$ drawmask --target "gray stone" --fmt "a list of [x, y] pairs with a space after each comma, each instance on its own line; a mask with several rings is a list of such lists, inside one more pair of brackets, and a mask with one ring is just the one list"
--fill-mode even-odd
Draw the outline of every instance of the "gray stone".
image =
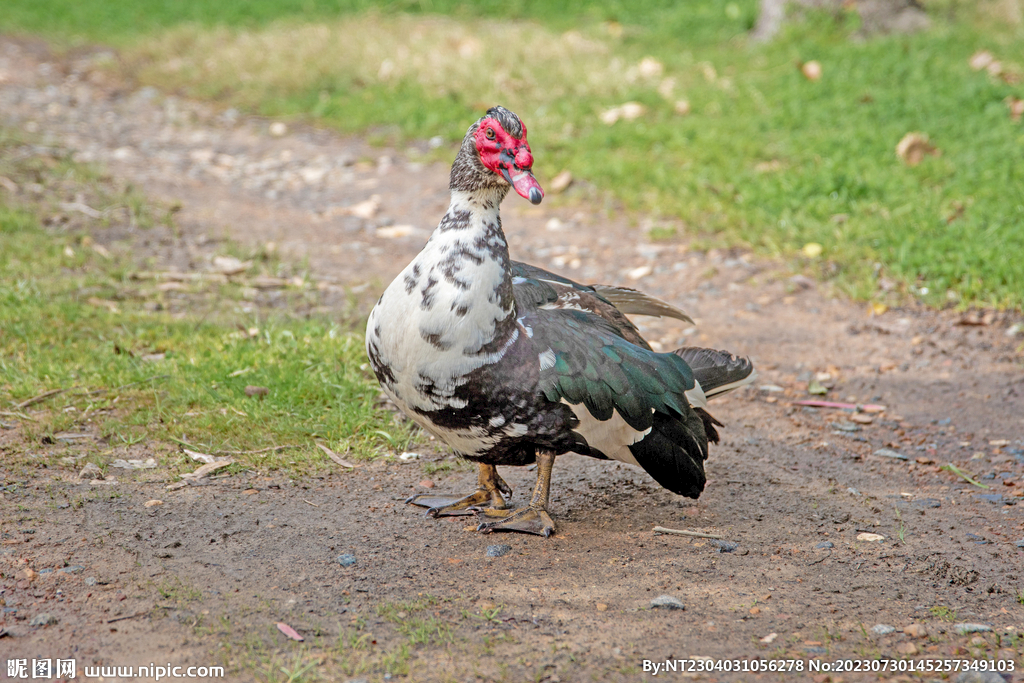
[[834, 544], [830, 541], [824, 541], [819, 543], [815, 547], [815, 549], [830, 549], [834, 548]]
[[874, 455], [887, 458], [903, 460], [908, 460], [908, 456], [906, 455], [890, 449], [879, 449], [874, 452]]
[[972, 623], [958, 623], [953, 625], [953, 628], [956, 632], [962, 635], [973, 633], [988, 632], [992, 631], [991, 625]]
[[685, 606], [681, 601], [674, 597], [667, 595], [661, 595], [651, 600], [651, 609], [653, 609], [685, 610]]
[[344, 567], [350, 567], [357, 563], [356, 557], [352, 554], [346, 553], [338, 556], [337, 560], [339, 564]]
[[41, 613], [38, 614], [30, 620], [29, 625], [41, 627], [46, 626], [53, 625], [58, 623], [58, 619], [49, 613]]
[[717, 547], [719, 553], [730, 553], [735, 551], [739, 547], [739, 543], [718, 539], [711, 539], [711, 544]]
[[85, 567], [81, 565], [73, 565], [69, 566], [60, 569], [61, 573], [74, 574], [84, 571]]
[[895, 627], [889, 625], [881, 624], [877, 624], [871, 628], [871, 632], [876, 635], [886, 635], [891, 633], [895, 631]]
[[87, 577], [84, 579], [84, 583], [89, 586], [93, 586], [97, 584], [97, 579], [94, 577]]
[[998, 673], [994, 671], [967, 671], [959, 674], [955, 680], [955, 683], [1006, 683], [1006, 680]]
[[510, 545], [489, 545], [486, 550], [486, 556], [491, 557], [501, 557], [511, 552], [512, 548]]

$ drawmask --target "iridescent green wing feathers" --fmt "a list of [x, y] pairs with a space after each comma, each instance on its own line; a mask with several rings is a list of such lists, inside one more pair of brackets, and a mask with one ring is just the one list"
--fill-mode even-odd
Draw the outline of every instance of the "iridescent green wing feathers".
[[571, 404], [584, 404], [595, 418], [602, 421], [610, 419], [614, 408], [633, 429], [642, 431], [652, 427], [653, 412], [681, 415], [691, 411], [684, 392], [695, 387], [694, 376], [685, 361], [675, 355], [656, 353], [628, 342], [616, 328], [603, 318], [584, 311], [558, 310], [537, 312], [524, 318], [524, 323], [533, 327], [537, 348], [549, 347], [554, 354], [554, 364], [541, 372], [541, 390], [549, 401], [557, 402], [563, 399]]

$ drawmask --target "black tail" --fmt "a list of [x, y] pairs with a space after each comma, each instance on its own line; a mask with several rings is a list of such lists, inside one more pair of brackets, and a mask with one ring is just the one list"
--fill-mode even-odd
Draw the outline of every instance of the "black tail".
[[708, 455], [708, 440], [705, 434], [704, 421], [696, 410], [687, 416], [678, 416], [655, 413], [651, 432], [639, 442], [628, 447], [641, 467], [661, 485], [672, 492], [695, 499], [699, 497], [706, 483], [704, 463]]
[[683, 359], [690, 367], [694, 376], [708, 399], [753, 382], [756, 375], [753, 365], [749, 359], [737, 356], [728, 352], [694, 347], [684, 347], [671, 352]]
[[[698, 499], [706, 483], [704, 463], [708, 456], [708, 443], [718, 443], [720, 437], [715, 426], [724, 426], [700, 406], [679, 416], [655, 413], [651, 432], [640, 441], [629, 447], [637, 462], [661, 485], [677, 494]], [[752, 382], [755, 376], [754, 368], [749, 359], [738, 357], [727, 352], [699, 348], [687, 347], [672, 351], [689, 365], [705, 396], [710, 398]]]

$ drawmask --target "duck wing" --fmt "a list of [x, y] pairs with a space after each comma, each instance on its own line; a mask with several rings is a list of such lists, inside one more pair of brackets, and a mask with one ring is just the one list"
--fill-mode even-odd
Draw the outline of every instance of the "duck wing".
[[532, 336], [540, 362], [539, 390], [548, 401], [567, 404], [578, 419], [574, 431], [585, 439], [591, 455], [619, 460], [640, 466], [664, 487], [678, 494], [695, 498], [702, 492], [706, 480], [703, 464], [708, 454], [708, 442], [703, 419], [691, 407], [688, 392], [701, 392], [690, 368], [678, 355], [652, 352], [649, 348], [631, 342], [628, 332], [598, 313], [585, 310], [537, 307], [521, 316], [520, 321]]
[[606, 305], [610, 305], [624, 314], [674, 318], [693, 324], [692, 318], [678, 308], [638, 290], [631, 288], [599, 284], [589, 285], [582, 284], [532, 265], [514, 261], [511, 265], [514, 282], [518, 280], [533, 287], [545, 285], [551, 288], [557, 288], [562, 296], [570, 294], [587, 295]]

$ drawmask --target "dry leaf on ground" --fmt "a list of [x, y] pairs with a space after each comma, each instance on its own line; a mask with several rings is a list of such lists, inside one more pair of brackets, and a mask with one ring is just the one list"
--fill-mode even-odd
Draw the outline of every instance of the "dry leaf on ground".
[[909, 166], [916, 166], [928, 155], [935, 156], [939, 156], [941, 152], [936, 147], [930, 143], [928, 136], [922, 133], [916, 132], [912, 132], [906, 134], [898, 143], [896, 149], [896, 154], [903, 162]]

